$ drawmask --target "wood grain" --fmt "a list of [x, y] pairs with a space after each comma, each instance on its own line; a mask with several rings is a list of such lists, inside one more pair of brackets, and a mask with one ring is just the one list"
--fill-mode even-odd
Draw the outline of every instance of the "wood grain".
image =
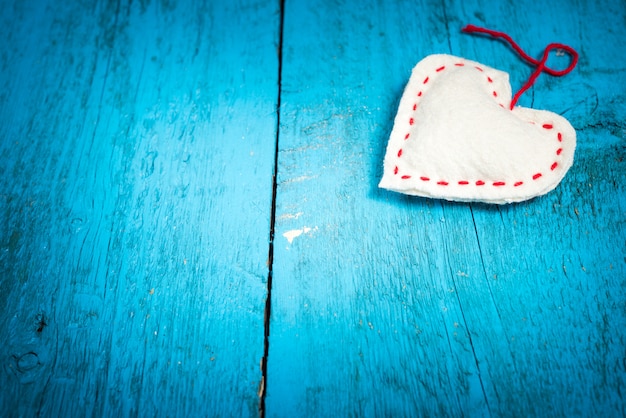
[[228, 2], [111, 1], [55, 2], [17, 1], [2, 5], [0, 128], [1, 215], [0, 234], [0, 359], [0, 416], [255, 416], [257, 412], [263, 350], [269, 228], [276, 133], [278, 4], [243, 0]]
[[[609, 0], [553, 3], [434, 0], [367, 2], [348, 0], [267, 2], [256, 0], [174, 2], [166, 0], [65, 2], [17, 0], [2, 4], [0, 56], [0, 328], [0, 416], [257, 416], [265, 326], [269, 325], [265, 410], [266, 417], [323, 416], [626, 416], [626, 225], [625, 156], [626, 110], [626, 6]], [[452, 203], [409, 197], [377, 189], [385, 148], [401, 94], [414, 64], [430, 53], [452, 53], [509, 72], [514, 91], [532, 72], [503, 42], [459, 33], [467, 22], [507, 32], [535, 57], [551, 42], [567, 43], [581, 52], [579, 66], [564, 79], [543, 75], [517, 104], [556, 112], [568, 118], [579, 134], [575, 164], [561, 185], [545, 197], [509, 206]], [[272, 278], [270, 323], [264, 324], [269, 273]], [[278, 144], [275, 202], [272, 178]], [[565, 59], [554, 55], [549, 64], [558, 68]]]
[[[613, 2], [558, 4], [523, 2], [442, 1], [359, 3], [348, 1], [312, 2], [286, 1], [285, 15], [274, 273], [266, 416], [620, 416], [626, 414], [623, 392], [626, 382], [626, 259], [624, 137], [626, 69], [623, 65], [626, 7]], [[579, 132], [575, 166], [554, 193], [520, 204], [500, 207], [475, 204], [458, 204], [406, 197], [377, 189], [385, 146], [401, 93], [415, 63], [430, 53], [452, 53], [510, 72], [514, 91], [532, 71], [501, 42], [459, 33], [468, 22], [507, 32], [533, 55], [539, 55], [549, 42], [567, 43], [581, 52], [579, 67], [561, 80], [543, 75], [518, 105], [552, 110], [567, 117]], [[551, 57], [550, 65], [560, 66], [559, 57]]]

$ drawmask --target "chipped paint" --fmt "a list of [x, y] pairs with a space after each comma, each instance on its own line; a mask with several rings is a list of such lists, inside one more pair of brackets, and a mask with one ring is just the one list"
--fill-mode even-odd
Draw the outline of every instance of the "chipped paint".
[[296, 229], [285, 232], [283, 235], [291, 245], [294, 239], [302, 235], [318, 229], [317, 227], [312, 228], [308, 227], [304, 227], [301, 229]]
[[277, 220], [294, 219], [298, 219], [302, 214], [303, 216], [303, 212], [299, 212], [295, 213], [292, 213], [294, 214], [289, 213], [281, 215], [277, 218]]

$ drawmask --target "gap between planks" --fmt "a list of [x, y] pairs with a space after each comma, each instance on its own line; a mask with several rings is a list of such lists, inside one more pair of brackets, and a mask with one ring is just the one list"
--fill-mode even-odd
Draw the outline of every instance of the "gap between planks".
[[277, 183], [280, 129], [282, 80], [282, 59], [283, 45], [285, 0], [279, 0], [279, 29], [277, 53], [278, 61], [278, 69], [276, 115], [276, 127], [274, 157], [274, 163], [272, 179], [272, 190], [269, 240], [267, 264], [268, 265], [267, 288], [266, 300], [264, 314], [264, 350], [260, 365], [262, 375], [258, 393], [259, 399], [259, 414], [260, 418], [264, 418], [266, 405], [265, 402], [267, 387], [267, 369], [269, 349], [270, 324], [271, 320], [271, 309], [273, 274], [275, 226], [276, 218]]

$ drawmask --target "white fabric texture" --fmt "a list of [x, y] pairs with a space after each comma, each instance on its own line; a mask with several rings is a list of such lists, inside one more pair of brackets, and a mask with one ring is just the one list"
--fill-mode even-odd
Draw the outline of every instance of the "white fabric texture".
[[509, 110], [512, 95], [508, 74], [473, 61], [449, 55], [430, 55], [416, 65], [401, 99], [384, 160], [384, 173], [379, 187], [406, 194], [457, 201], [478, 201], [500, 204], [523, 201], [549, 192], [557, 186], [573, 163], [576, 140], [575, 130], [566, 119], [552, 112], [520, 107]]

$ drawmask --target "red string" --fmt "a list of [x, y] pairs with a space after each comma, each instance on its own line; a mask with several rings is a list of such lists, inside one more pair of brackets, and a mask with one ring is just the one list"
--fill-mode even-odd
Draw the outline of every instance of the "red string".
[[[567, 74], [574, 69], [578, 61], [578, 53], [572, 48], [564, 44], [554, 43], [549, 44], [544, 50], [541, 60], [536, 60], [525, 53], [522, 49], [510, 36], [505, 33], [491, 30], [471, 25], [466, 25], [461, 32], [470, 33], [481, 33], [489, 35], [496, 38], [501, 38], [508, 42], [513, 49], [525, 60], [536, 67], [534, 71], [531, 75], [528, 80], [513, 97], [511, 101], [510, 108], [512, 111], [520, 96], [533, 85], [535, 81], [543, 71], [553, 76], [562, 76]], [[546, 65], [550, 51], [554, 49], [563, 50], [569, 54], [571, 58], [570, 65], [566, 68], [562, 70], [554, 70]]]

